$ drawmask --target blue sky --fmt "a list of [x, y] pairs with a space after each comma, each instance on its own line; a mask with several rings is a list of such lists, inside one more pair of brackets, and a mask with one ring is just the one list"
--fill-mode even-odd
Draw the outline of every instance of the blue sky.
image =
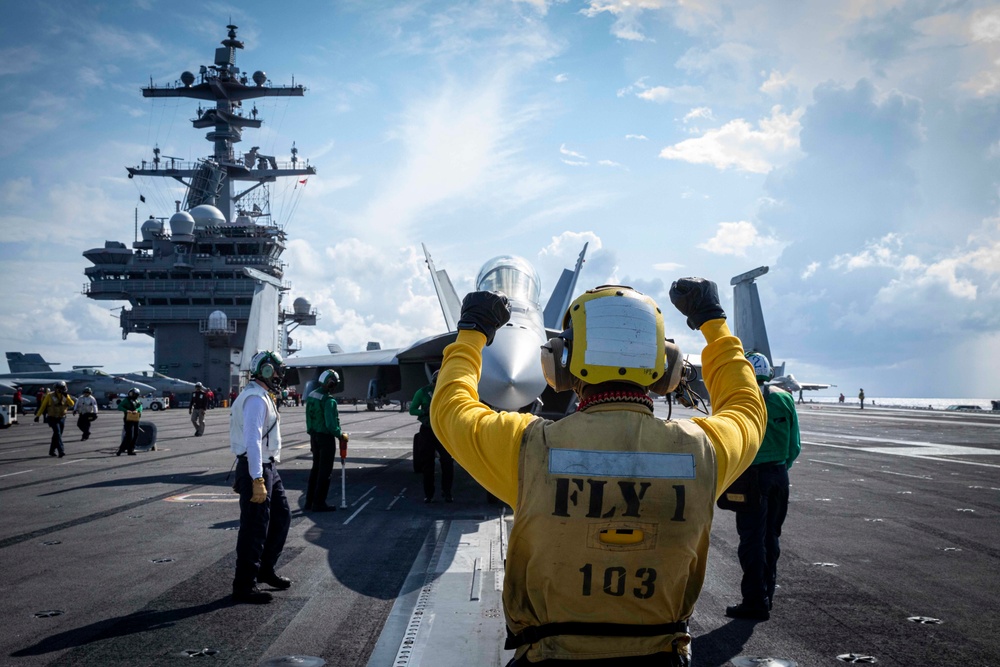
[[701, 343], [666, 302], [670, 281], [691, 274], [714, 279], [731, 310], [730, 277], [764, 264], [772, 268], [759, 284], [773, 352], [801, 380], [836, 383], [826, 395], [937, 396], [1000, 398], [1000, 6], [988, 1], [840, 0], [803, 3], [725, 0], [495, 0], [447, 2], [81, 2], [44, 1], [9, 4], [0, 32], [0, 264], [5, 286], [5, 316], [0, 321], [0, 349], [36, 352], [64, 364], [102, 364], [112, 372], [146, 368], [152, 360], [152, 338], [121, 337], [112, 303], [82, 297], [86, 249], [132, 237], [133, 217], [168, 216], [181, 193], [160, 179], [127, 179], [125, 167], [152, 158], [152, 147], [191, 161], [212, 152], [203, 131], [190, 128], [197, 100], [144, 100], [141, 86], [170, 83], [210, 61], [231, 19], [247, 48], [236, 57], [241, 70], [264, 70], [275, 84], [303, 83], [306, 97], [257, 103], [266, 125], [239, 145], [288, 159], [292, 142], [319, 172], [304, 187], [276, 186], [271, 201], [291, 239], [285, 255], [293, 297], [306, 296], [321, 313], [319, 326], [296, 331], [307, 353], [323, 353], [329, 341], [355, 351], [371, 339], [392, 347], [441, 331], [444, 325], [419, 247], [424, 242], [461, 291], [470, 289], [478, 268], [495, 254], [519, 254], [536, 265], [548, 295], [558, 275], [590, 243], [580, 288], [611, 282], [632, 284], [667, 306], [667, 328], [687, 352], [700, 352]]

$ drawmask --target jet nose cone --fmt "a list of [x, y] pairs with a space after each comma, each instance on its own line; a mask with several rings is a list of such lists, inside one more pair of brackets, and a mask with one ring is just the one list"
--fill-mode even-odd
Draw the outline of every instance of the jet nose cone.
[[480, 400], [497, 409], [514, 411], [530, 404], [541, 394], [547, 384], [541, 371], [539, 347], [544, 343], [539, 332], [515, 325], [502, 327], [497, 332], [492, 344], [484, 349], [482, 373], [479, 385]]

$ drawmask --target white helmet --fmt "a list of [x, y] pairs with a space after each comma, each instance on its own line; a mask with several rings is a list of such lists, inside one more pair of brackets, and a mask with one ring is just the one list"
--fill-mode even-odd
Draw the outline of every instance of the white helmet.
[[746, 354], [746, 358], [752, 363], [756, 377], [757, 383], [762, 384], [772, 379], [774, 374], [770, 363], [764, 354], [757, 352], [751, 352]]

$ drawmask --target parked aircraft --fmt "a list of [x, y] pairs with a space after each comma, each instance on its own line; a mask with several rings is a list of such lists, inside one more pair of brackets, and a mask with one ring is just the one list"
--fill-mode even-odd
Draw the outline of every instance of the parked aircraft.
[[56, 371], [37, 353], [23, 354], [19, 352], [7, 352], [6, 356], [11, 373], [0, 375], [0, 379], [6, 385], [16, 385], [21, 387], [23, 392], [34, 393], [39, 387], [50, 388], [56, 381], [64, 380], [71, 395], [80, 395], [85, 387], [90, 387], [98, 401], [112, 394], [124, 395], [131, 388], [135, 387], [143, 394], [156, 391], [153, 386], [109, 374], [95, 367], [84, 367], [66, 371]]
[[808, 382], [799, 382], [791, 373], [785, 374], [785, 362], [779, 366], [775, 364], [771, 353], [755, 279], [767, 273], [770, 267], [763, 266], [731, 278], [731, 284], [734, 288], [734, 305], [733, 334], [740, 338], [746, 351], [760, 352], [766, 356], [774, 369], [775, 377], [767, 384], [777, 386], [790, 392], [825, 389], [836, 385]]
[[[166, 395], [170, 393], [179, 394], [188, 394], [194, 391], [195, 383], [175, 378], [153, 371], [140, 371], [108, 374], [114, 377], [120, 377], [136, 384], [142, 393], [148, 393], [143, 387], [151, 387], [156, 396]], [[35, 374], [35, 371], [54, 372], [50, 363], [44, 360], [40, 355], [35, 353], [23, 354], [14, 352], [6, 354], [11, 373], [28, 374]], [[99, 368], [95, 367], [74, 366], [73, 371], [81, 371]]]
[[172, 393], [176, 395], [189, 394], [194, 393], [195, 383], [167, 376], [163, 374], [153, 371], [137, 371], [135, 372], [116, 374], [129, 380], [147, 384], [155, 388], [157, 397]]
[[[563, 413], [573, 398], [568, 391], [559, 396], [549, 388], [542, 374], [539, 358], [539, 347], [561, 329], [561, 318], [571, 301], [587, 249], [585, 244], [573, 270], [564, 269], [543, 311], [539, 301], [540, 280], [533, 266], [523, 258], [505, 255], [493, 258], [483, 265], [476, 280], [476, 290], [500, 290], [509, 297], [512, 313], [510, 322], [496, 333], [493, 343], [484, 349], [479, 392], [482, 401], [499, 410], [529, 410], [548, 413]], [[445, 347], [456, 339], [461, 303], [445, 271], [436, 269], [429, 253], [424, 246], [425, 257], [442, 309], [448, 332], [421, 340], [406, 348], [323, 355], [289, 360], [288, 382], [306, 389], [324, 369], [334, 368], [341, 376], [338, 401], [363, 400], [371, 410], [388, 400], [398, 400], [404, 406], [440, 365]]]

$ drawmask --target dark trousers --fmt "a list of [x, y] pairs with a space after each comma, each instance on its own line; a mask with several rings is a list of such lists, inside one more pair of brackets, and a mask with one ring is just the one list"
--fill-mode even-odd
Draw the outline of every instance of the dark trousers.
[[65, 424], [65, 417], [59, 418], [46, 416], [45, 421], [52, 430], [49, 453], [52, 454], [56, 452], [64, 455], [64, 446], [62, 436]]
[[126, 420], [124, 424], [122, 439], [119, 447], [118, 452], [126, 451], [130, 453], [134, 452], [135, 446], [139, 432], [139, 421], [130, 422]]
[[442, 478], [441, 487], [443, 495], [447, 498], [451, 498], [454, 475], [454, 463], [453, 458], [440, 442], [428, 424], [421, 424], [419, 432], [421, 443], [423, 463], [422, 467], [424, 492], [425, 498], [433, 498], [435, 491], [434, 479], [435, 475], [435, 451], [440, 458]]
[[691, 663], [688, 656], [677, 653], [667, 652], [663, 652], [647, 656], [620, 657], [603, 659], [587, 660], [570, 660], [552, 659], [539, 662], [530, 662], [525, 658], [518, 660], [513, 658], [506, 667], [532, 667], [536, 666], [557, 667], [576, 665], [583, 667], [690, 667]]
[[77, 425], [83, 435], [82, 439], [87, 440], [90, 436], [91, 420], [89, 419], [87, 414], [82, 414], [82, 413], [78, 416]]
[[239, 457], [237, 461], [235, 487], [240, 497], [240, 523], [236, 548], [236, 569], [232, 589], [244, 591], [254, 587], [259, 573], [268, 574], [273, 573], [284, 546], [291, 520], [291, 513], [282, 482], [274, 462], [264, 462], [262, 473], [267, 491], [267, 499], [262, 503], [252, 503], [253, 485], [246, 457]]
[[743, 573], [741, 588], [744, 604], [757, 608], [769, 608], [775, 590], [777, 562], [780, 554], [779, 538], [787, 512], [789, 496], [789, 481], [787, 469], [783, 463], [772, 463], [757, 466], [761, 500], [759, 509], [736, 512], [736, 525], [740, 539], [738, 555]]
[[335, 461], [338, 445], [338, 439], [331, 434], [320, 434], [310, 434], [313, 459], [306, 494], [305, 503], [307, 507], [315, 508], [325, 506], [331, 480], [332, 469]]

